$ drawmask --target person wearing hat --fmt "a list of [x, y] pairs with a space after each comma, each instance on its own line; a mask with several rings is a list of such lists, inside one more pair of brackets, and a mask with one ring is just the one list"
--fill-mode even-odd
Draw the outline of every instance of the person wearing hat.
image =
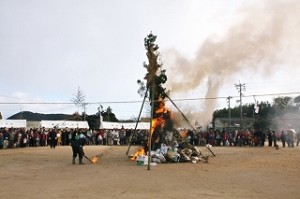
[[73, 155], [72, 164], [75, 164], [75, 161], [78, 154], [79, 160], [79, 164], [85, 164], [82, 161], [83, 155], [84, 157], [84, 152], [83, 147], [86, 143], [86, 139], [84, 135], [82, 134], [80, 134], [79, 137], [79, 139], [76, 139], [72, 140], [71, 144]]

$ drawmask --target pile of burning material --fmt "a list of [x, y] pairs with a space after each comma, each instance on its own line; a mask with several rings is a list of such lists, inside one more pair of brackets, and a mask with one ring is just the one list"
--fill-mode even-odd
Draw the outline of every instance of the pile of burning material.
[[[201, 161], [207, 163], [208, 161], [209, 156], [208, 155], [204, 155], [198, 148], [190, 144], [185, 141], [182, 141], [178, 144], [175, 140], [171, 146], [166, 146], [165, 144], [161, 144], [161, 148], [160, 148], [155, 151], [151, 151], [150, 163], [158, 164], [165, 163], [171, 163], [190, 162], [194, 163], [201, 162]], [[149, 158], [144, 149], [145, 148], [141, 148], [135, 152], [133, 156], [131, 156], [131, 160], [135, 160], [137, 163], [137, 165], [148, 165], [148, 162]], [[209, 149], [213, 155], [214, 155], [210, 148]]]

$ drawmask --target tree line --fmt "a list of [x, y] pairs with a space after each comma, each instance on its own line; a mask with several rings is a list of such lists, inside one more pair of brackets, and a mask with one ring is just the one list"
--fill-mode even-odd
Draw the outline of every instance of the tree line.
[[[286, 96], [282, 97], [278, 97], [274, 98], [272, 103], [266, 102], [262, 102], [255, 104], [246, 104], [242, 106], [242, 117], [241, 115], [240, 106], [232, 108], [225, 108], [217, 110], [213, 113], [213, 117], [212, 121], [213, 125], [217, 118], [236, 118], [231, 121], [238, 121], [239, 123], [243, 122], [240, 120], [243, 120], [244, 124], [243, 126], [248, 128], [263, 129], [277, 129], [281, 127], [279, 123], [273, 122], [280, 118], [284, 118], [285, 115], [288, 114], [298, 115], [300, 106], [300, 95], [294, 98]], [[286, 126], [290, 126], [292, 127], [294, 123], [299, 123], [299, 121], [294, 121], [299, 118], [297, 118], [293, 121], [286, 121]], [[235, 126], [231, 122], [230, 126]]]

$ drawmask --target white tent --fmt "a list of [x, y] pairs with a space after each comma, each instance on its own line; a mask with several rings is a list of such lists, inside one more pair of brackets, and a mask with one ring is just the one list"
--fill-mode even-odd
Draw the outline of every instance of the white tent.
[[[121, 129], [122, 127], [122, 126], [126, 129], [134, 129], [136, 125], [136, 122], [125, 123], [119, 122], [102, 122], [101, 129], [112, 129], [116, 128], [117, 129]], [[138, 129], [149, 129], [150, 127], [150, 123], [148, 122], [139, 122], [137, 128]]]
[[25, 128], [26, 126], [26, 120], [0, 120], [0, 127], [15, 128]]
[[79, 128], [89, 128], [87, 121], [75, 121], [57, 120], [42, 120], [40, 124], [41, 124], [41, 127], [49, 128], [53, 128], [55, 127], [63, 129], [64, 128], [74, 128], [72, 129]]

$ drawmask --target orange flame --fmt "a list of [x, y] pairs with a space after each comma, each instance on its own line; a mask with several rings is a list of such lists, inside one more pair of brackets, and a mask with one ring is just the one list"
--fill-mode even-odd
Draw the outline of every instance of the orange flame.
[[135, 160], [138, 156], [143, 155], [145, 155], [145, 151], [143, 147], [142, 147], [136, 151], [130, 159], [133, 160]]
[[163, 117], [163, 115], [167, 113], [168, 112], [170, 111], [165, 107], [165, 103], [164, 101], [160, 99], [159, 102], [159, 106], [155, 111], [155, 116], [157, 116], [152, 119], [152, 123], [151, 134], [153, 134], [154, 130], [159, 126], [163, 127], [165, 125], [166, 121]]
[[95, 164], [98, 160], [99, 158], [95, 156], [96, 157], [94, 157], [90, 160]]

